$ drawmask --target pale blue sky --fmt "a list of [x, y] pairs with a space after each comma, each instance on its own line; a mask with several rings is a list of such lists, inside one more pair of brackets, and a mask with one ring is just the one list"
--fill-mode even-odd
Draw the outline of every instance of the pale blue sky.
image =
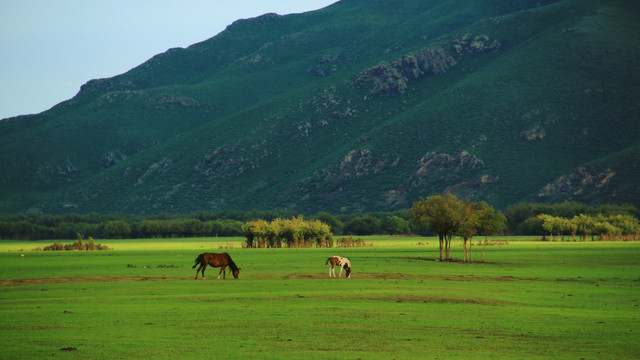
[[156, 55], [174, 47], [186, 47], [214, 36], [235, 20], [255, 17], [270, 12], [281, 14], [300, 13], [326, 7], [338, 0], [187, 0], [183, 1], [169, 0], [0, 0], [0, 119], [19, 115], [40, 113], [65, 100], [72, 98], [79, 90], [81, 85], [92, 79], [110, 77], [123, 73]]

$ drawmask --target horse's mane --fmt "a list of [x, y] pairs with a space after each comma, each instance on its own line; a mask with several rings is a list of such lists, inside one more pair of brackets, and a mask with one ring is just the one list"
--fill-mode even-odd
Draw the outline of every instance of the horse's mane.
[[227, 254], [227, 255], [229, 262], [229, 266], [230, 266], [232, 271], [234, 272], [239, 270], [239, 269], [235, 263], [231, 258], [229, 254]]

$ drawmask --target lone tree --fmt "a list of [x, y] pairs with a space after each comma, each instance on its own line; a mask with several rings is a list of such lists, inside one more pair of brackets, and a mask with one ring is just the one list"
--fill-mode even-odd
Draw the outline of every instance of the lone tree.
[[471, 241], [474, 235], [478, 233], [485, 236], [485, 248], [483, 248], [482, 260], [484, 261], [484, 251], [488, 242], [487, 237], [500, 231], [506, 227], [506, 217], [500, 212], [495, 210], [485, 202], [468, 202], [460, 200], [450, 193], [445, 193], [441, 195], [434, 195], [414, 203], [411, 209], [412, 223], [417, 226], [428, 226], [438, 234], [440, 246], [440, 261], [451, 260], [450, 250], [452, 236], [458, 236], [463, 239], [464, 249], [464, 262], [473, 262], [471, 245], [468, 254], [466, 244]]
[[434, 195], [414, 203], [411, 209], [412, 223], [417, 226], [427, 226], [437, 233], [439, 238], [440, 252], [440, 261], [451, 260], [450, 251], [450, 247], [451, 239], [456, 233], [460, 225], [460, 215], [463, 202], [459, 200], [455, 196], [447, 192], [442, 195]]

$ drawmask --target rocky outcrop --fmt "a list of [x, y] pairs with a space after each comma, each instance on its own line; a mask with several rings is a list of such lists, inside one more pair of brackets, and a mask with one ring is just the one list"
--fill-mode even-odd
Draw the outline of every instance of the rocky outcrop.
[[165, 158], [160, 161], [156, 163], [151, 164], [142, 176], [137, 179], [135, 186], [139, 186], [143, 184], [147, 178], [157, 176], [161, 176], [161, 174], [169, 172], [173, 168], [174, 164], [171, 158]]
[[565, 200], [572, 200], [574, 196], [579, 196], [589, 192], [596, 192], [607, 186], [611, 179], [616, 175], [615, 171], [608, 169], [601, 171], [591, 171], [584, 167], [579, 167], [570, 173], [562, 176], [544, 186], [537, 194], [538, 198], [544, 199], [548, 199], [560, 197]]
[[110, 152], [103, 154], [100, 159], [100, 169], [103, 170], [115, 165], [126, 158], [127, 157], [123, 155], [118, 152]]
[[102, 93], [116, 91], [129, 90], [133, 90], [137, 88], [137, 86], [134, 82], [127, 80], [120, 79], [116, 77], [114, 78], [96, 79], [88, 81], [88, 82], [81, 86], [80, 90], [78, 95], [83, 95], [95, 93]]
[[413, 186], [419, 185], [433, 178], [446, 180], [450, 180], [465, 173], [480, 169], [484, 166], [484, 162], [472, 154], [464, 151], [457, 155], [453, 155], [442, 153], [430, 152], [426, 154], [418, 161], [417, 168], [411, 176], [411, 180]]
[[452, 67], [456, 65], [456, 61], [442, 49], [438, 48], [435, 49], [427, 48], [417, 52], [412, 52], [393, 62], [393, 65], [401, 71], [406, 77], [418, 79], [424, 75], [439, 75], [444, 73]]
[[468, 33], [461, 37], [454, 40], [452, 47], [454, 51], [458, 54], [469, 53], [479, 53], [493, 51], [498, 50], [501, 46], [500, 42], [494, 39], [490, 39], [487, 35], [475, 35]]
[[526, 130], [521, 131], [520, 133], [520, 137], [523, 138], [528, 141], [543, 140], [546, 135], [546, 129], [539, 124], [535, 124], [530, 128]]
[[368, 149], [358, 149], [350, 152], [344, 157], [340, 163], [339, 168], [339, 172], [342, 176], [347, 177], [360, 177], [368, 174], [372, 172], [372, 160], [371, 151]]
[[156, 96], [153, 100], [159, 104], [172, 104], [179, 105], [185, 107], [199, 106], [203, 104], [193, 99], [185, 97], [177, 97], [165, 94]]
[[480, 194], [484, 192], [490, 184], [496, 183], [499, 179], [498, 175], [488, 174], [477, 176], [470, 179], [454, 185], [450, 186], [445, 189], [446, 192], [449, 192], [461, 198], [469, 200], [474, 200], [478, 198]]
[[[436, 76], [444, 73], [457, 64], [456, 60], [442, 48], [426, 48], [419, 51], [409, 53], [390, 63], [382, 62], [375, 66], [364, 70], [359, 74], [356, 80], [356, 84], [367, 84], [370, 94], [402, 94], [407, 90], [409, 81], [422, 78], [426, 75]], [[500, 42], [485, 35], [466, 34], [451, 42], [451, 48], [456, 55], [461, 56], [465, 54], [483, 53], [498, 50], [501, 46]]]
[[457, 63], [457, 62], [442, 49], [438, 48], [435, 49], [427, 48], [420, 51], [408, 53], [401, 58], [394, 61], [390, 64], [386, 62], [382, 62], [375, 66], [364, 70], [359, 74], [356, 80], [356, 84], [364, 84], [368, 87], [371, 94], [401, 94], [405, 92], [408, 86], [409, 81], [421, 78], [427, 75], [439, 75], [444, 73]]
[[375, 66], [367, 69], [366, 69], [359, 74], [356, 82], [358, 83], [365, 84], [371, 94], [403, 94], [407, 88], [407, 78], [401, 74], [399, 70], [394, 66], [386, 62], [382, 62]]
[[324, 77], [328, 76], [332, 73], [338, 71], [338, 65], [340, 62], [340, 54], [324, 54], [318, 61], [318, 63], [310, 67], [307, 71], [315, 76]]

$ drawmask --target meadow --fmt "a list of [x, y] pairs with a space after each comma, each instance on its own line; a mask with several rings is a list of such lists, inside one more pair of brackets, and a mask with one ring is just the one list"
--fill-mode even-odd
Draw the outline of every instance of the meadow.
[[[433, 261], [439, 256], [437, 238], [390, 237], [366, 237], [367, 248], [241, 249], [242, 238], [214, 238], [146, 240], [99, 240], [114, 250], [52, 252], [30, 251], [53, 241], [0, 241], [0, 359], [118, 359], [201, 359], [205, 358], [306, 359], [629, 359], [640, 358], [640, 242], [541, 242], [509, 237], [508, 245], [491, 246], [486, 249], [484, 264], [480, 260], [481, 247], [474, 246], [474, 264]], [[194, 280], [195, 270], [191, 268], [198, 253], [227, 251], [241, 268], [239, 279], [217, 280], [218, 269], [206, 269], [207, 280]], [[325, 259], [333, 254], [349, 257], [354, 271], [351, 278], [329, 278]], [[453, 241], [453, 258], [462, 259], [461, 243]]]

